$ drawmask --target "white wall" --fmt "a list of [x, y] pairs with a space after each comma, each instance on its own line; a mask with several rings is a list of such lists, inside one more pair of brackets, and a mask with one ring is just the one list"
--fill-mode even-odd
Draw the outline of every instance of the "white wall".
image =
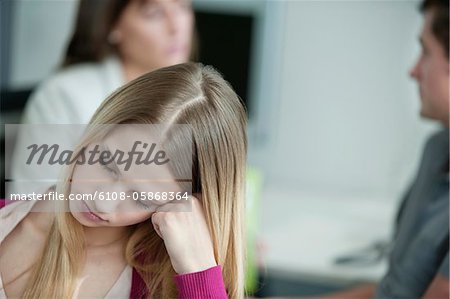
[[286, 1], [281, 3], [285, 8], [284, 47], [279, 60], [281, 67], [278, 93], [272, 102], [263, 103], [271, 106], [276, 119], [265, 150], [253, 149], [260, 156], [253, 162], [266, 170], [266, 183], [277, 188], [292, 188], [311, 193], [329, 194], [336, 197], [345, 196], [392, 198], [400, 196], [416, 169], [424, 139], [433, 127], [418, 118], [419, 101], [416, 84], [408, 77], [408, 72], [419, 52], [417, 40], [421, 24], [421, 17], [417, 9], [417, 3], [412, 1]]
[[59, 64], [73, 26], [78, 1], [72, 0], [27, 0], [29, 1], [15, 1], [12, 22], [13, 33], [11, 37], [12, 41], [11, 50], [12, 55], [11, 61], [10, 88], [27, 88], [34, 85], [41, 80], [49, 75]]

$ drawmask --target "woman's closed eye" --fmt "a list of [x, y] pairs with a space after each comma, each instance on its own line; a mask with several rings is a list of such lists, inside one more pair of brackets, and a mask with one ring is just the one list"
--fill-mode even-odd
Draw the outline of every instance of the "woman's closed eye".
[[108, 174], [113, 176], [116, 177], [118, 176], [118, 174], [114, 167], [113, 167], [111, 163], [101, 163], [102, 167]]
[[138, 206], [147, 210], [150, 210], [151, 208], [148, 204], [144, 203], [144, 200], [138, 199], [139, 200], [135, 200], [135, 201]]

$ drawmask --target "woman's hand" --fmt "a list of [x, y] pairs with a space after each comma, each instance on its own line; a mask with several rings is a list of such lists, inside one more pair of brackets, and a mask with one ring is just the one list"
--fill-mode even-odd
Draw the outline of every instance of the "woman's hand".
[[217, 265], [214, 255], [213, 246], [209, 230], [206, 222], [201, 203], [196, 197], [192, 196], [185, 202], [169, 203], [159, 207], [152, 216], [152, 222], [155, 229], [159, 236], [163, 239], [174, 269], [177, 274], [184, 274], [202, 271]]

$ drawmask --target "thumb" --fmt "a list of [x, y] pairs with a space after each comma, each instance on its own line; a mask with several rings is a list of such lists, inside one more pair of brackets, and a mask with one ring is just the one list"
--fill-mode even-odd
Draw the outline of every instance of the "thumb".
[[159, 223], [161, 215], [157, 215], [159, 214], [158, 212], [154, 212], [151, 217], [151, 219], [154, 229], [159, 236], [160, 238], [164, 239], [160, 230]]

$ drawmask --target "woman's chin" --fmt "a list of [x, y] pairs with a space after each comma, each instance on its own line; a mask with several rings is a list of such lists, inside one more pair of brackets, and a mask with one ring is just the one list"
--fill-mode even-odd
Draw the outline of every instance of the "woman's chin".
[[84, 226], [89, 226], [87, 227], [91, 226], [88, 222], [81, 217], [81, 212], [77, 212], [71, 211], [72, 216], [79, 222], [77, 223], [79, 223]]

